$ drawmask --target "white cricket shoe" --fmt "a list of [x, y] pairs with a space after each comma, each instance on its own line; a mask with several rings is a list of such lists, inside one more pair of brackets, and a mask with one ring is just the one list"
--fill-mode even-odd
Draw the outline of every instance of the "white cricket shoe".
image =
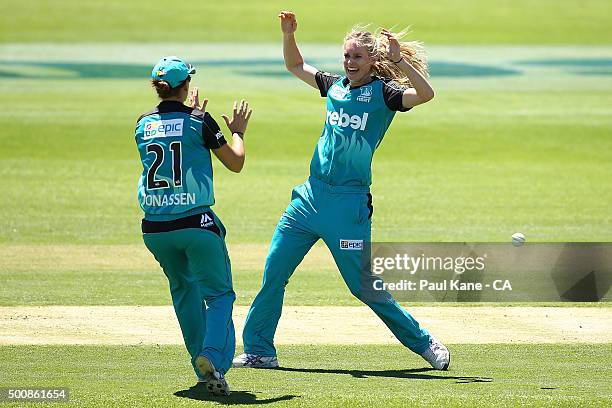
[[450, 353], [446, 346], [445, 346], [438, 340], [434, 337], [430, 335], [430, 341], [429, 348], [423, 353], [421, 355], [426, 361], [430, 363], [433, 368], [437, 370], [447, 370], [450, 364]]
[[205, 378], [207, 391], [212, 394], [222, 396], [226, 396], [230, 395], [230, 389], [229, 385], [222, 374], [216, 370], [213, 364], [204, 356], [200, 356], [197, 357], [195, 362], [198, 369]]
[[276, 368], [279, 366], [277, 357], [267, 357], [251, 354], [243, 353], [233, 359], [233, 367], [238, 368]]

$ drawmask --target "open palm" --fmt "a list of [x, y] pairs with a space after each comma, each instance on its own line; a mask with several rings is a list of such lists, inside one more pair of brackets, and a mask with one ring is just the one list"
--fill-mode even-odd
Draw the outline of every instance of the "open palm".
[[399, 41], [395, 38], [394, 34], [386, 29], [381, 30], [381, 34], [387, 37], [389, 43], [387, 47], [387, 58], [393, 61], [398, 61], [401, 57], [401, 52]]

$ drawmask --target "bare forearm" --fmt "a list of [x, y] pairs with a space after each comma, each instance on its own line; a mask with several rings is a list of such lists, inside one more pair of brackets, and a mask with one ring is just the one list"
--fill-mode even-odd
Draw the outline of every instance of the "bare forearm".
[[281, 22], [281, 30], [283, 34], [283, 54], [286, 67], [289, 72], [312, 87], [317, 88], [316, 77], [317, 69], [305, 63], [303, 58], [298, 48], [294, 34], [297, 28], [297, 23], [294, 13], [289, 11], [282, 11], [279, 15]]
[[432, 87], [426, 78], [416, 69], [411, 65], [403, 59], [397, 64], [401, 70], [408, 78], [412, 86], [416, 92], [419, 97], [426, 101], [432, 99], [434, 95], [434, 91]]
[[217, 157], [223, 164], [227, 168], [232, 171], [238, 173], [242, 170], [245, 160], [245, 152], [243, 139], [240, 134], [234, 132], [231, 144], [228, 142], [219, 148], [212, 150]]
[[232, 159], [233, 165], [231, 170], [237, 172], [241, 171], [244, 165], [245, 159], [245, 152], [243, 136], [237, 133], [233, 133], [233, 139], [231, 145], [229, 146], [233, 153], [233, 161]]
[[283, 33], [283, 52], [285, 64], [288, 70], [290, 71], [294, 68], [304, 63], [303, 58], [299, 50], [293, 33]]

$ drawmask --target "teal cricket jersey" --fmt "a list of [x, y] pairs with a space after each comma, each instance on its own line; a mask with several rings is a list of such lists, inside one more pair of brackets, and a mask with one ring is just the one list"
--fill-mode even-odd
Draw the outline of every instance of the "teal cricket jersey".
[[214, 205], [213, 174], [210, 149], [217, 149], [227, 143], [217, 123], [210, 115], [175, 101], [162, 101], [155, 109], [140, 116], [135, 129], [135, 139], [143, 166], [143, 171], [138, 182], [138, 199], [146, 219], [154, 221], [167, 221], [195, 214], [203, 208]]
[[366, 186], [371, 185], [371, 166], [373, 154], [381, 142], [394, 116], [396, 111], [408, 111], [402, 104], [402, 94], [406, 88], [387, 78], [372, 77], [370, 82], [352, 89], [346, 77], [317, 71], [316, 81], [322, 97], [326, 97], [327, 110], [325, 124], [313, 156], [310, 167], [311, 176], [331, 185]]

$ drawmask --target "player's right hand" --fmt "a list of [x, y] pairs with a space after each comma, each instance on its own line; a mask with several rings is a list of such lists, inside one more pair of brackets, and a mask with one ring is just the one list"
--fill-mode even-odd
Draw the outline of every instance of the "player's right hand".
[[234, 101], [233, 108], [233, 113], [231, 121], [227, 115], [221, 115], [225, 121], [229, 129], [233, 133], [237, 133], [243, 136], [245, 132], [250, 118], [252, 113], [252, 109], [249, 109], [249, 104], [245, 100], [241, 100], [239, 107], [236, 101]]
[[289, 11], [281, 11], [278, 16], [281, 22], [281, 29], [284, 34], [291, 34], [295, 32], [297, 28], [297, 23], [294, 12]]
[[208, 99], [206, 98], [201, 102], [200, 103], [199, 94], [199, 90], [196, 86], [189, 92], [188, 99], [188, 105], [192, 108], [197, 109], [203, 112], [205, 111], [206, 106], [208, 102]]
[[383, 28], [381, 34], [386, 37], [388, 41], [387, 52], [387, 58], [391, 61], [397, 61], [402, 58], [401, 51], [401, 47], [399, 42], [396, 38], [394, 34], [388, 30]]

